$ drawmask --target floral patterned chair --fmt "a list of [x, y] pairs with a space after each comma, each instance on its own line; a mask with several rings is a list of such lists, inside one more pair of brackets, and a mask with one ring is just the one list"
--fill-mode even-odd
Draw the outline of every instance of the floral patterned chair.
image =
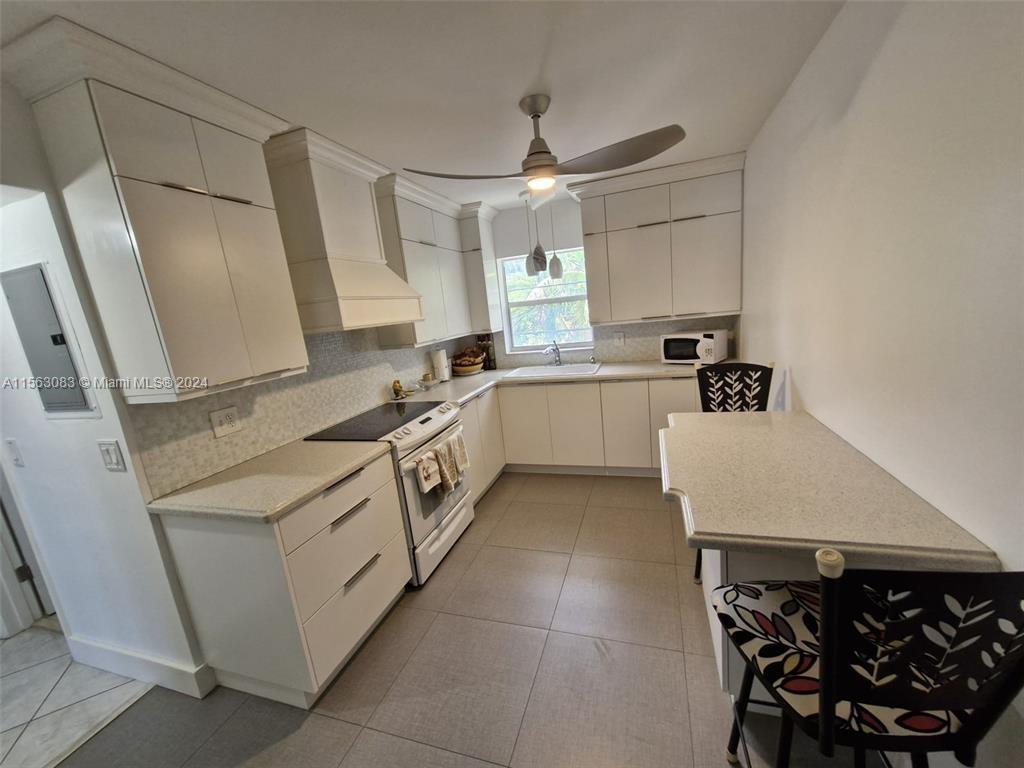
[[729, 762], [738, 762], [737, 750], [754, 676], [762, 683], [782, 711], [776, 768], [787, 767], [794, 724], [817, 740], [822, 754], [832, 757], [835, 744], [853, 747], [856, 768], [866, 766], [866, 749], [910, 753], [913, 768], [927, 768], [929, 751], [952, 751], [963, 765], [974, 766], [977, 745], [1024, 686], [1024, 573], [958, 573], [846, 570], [841, 553], [823, 548], [817, 554], [819, 581], [770, 581], [727, 584], [713, 591], [712, 604], [731, 641], [747, 663], [727, 752]]

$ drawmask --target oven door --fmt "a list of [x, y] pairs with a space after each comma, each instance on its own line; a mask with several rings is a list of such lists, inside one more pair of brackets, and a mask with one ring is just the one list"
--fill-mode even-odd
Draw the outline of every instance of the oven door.
[[416, 460], [453, 436], [462, 432], [462, 424], [460, 420], [430, 441], [412, 451], [401, 459], [400, 470], [404, 496], [406, 501], [413, 548], [417, 547], [446, 517], [463, 499], [469, 491], [464, 474], [448, 496], [441, 496], [437, 488], [432, 489], [425, 493], [420, 490], [415, 471]]
[[696, 363], [702, 360], [701, 353], [705, 340], [698, 336], [670, 336], [662, 336], [662, 363]]

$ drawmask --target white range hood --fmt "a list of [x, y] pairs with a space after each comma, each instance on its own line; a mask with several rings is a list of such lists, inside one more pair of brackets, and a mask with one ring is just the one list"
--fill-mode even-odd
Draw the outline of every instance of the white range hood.
[[376, 179], [388, 173], [388, 169], [303, 127], [273, 136], [264, 146], [274, 199], [303, 330], [310, 333], [403, 324], [423, 319], [421, 295], [389, 268], [383, 255], [373, 183]]

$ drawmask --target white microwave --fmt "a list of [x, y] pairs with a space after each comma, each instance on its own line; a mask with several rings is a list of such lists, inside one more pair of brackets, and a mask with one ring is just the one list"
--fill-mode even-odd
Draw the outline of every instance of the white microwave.
[[700, 363], [709, 364], [726, 359], [728, 347], [728, 330], [716, 330], [700, 332], [661, 335], [661, 363], [688, 364]]

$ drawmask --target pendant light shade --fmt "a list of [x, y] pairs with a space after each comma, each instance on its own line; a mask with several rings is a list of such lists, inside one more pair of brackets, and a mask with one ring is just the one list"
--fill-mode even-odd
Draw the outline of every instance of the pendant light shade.
[[535, 257], [530, 248], [530, 243], [532, 239], [530, 228], [530, 217], [529, 202], [527, 198], [525, 203], [526, 207], [527, 239], [527, 254], [525, 258], [525, 269], [528, 276], [535, 276], [537, 273]]
[[554, 280], [558, 280], [562, 278], [563, 274], [563, 268], [560, 259], [555, 252], [548, 263], [548, 270], [550, 278]]
[[537, 235], [537, 242], [532, 251], [532, 255], [536, 271], [543, 272], [547, 270], [547, 257], [539, 239], [539, 227], [536, 210], [534, 213], [534, 225]]

